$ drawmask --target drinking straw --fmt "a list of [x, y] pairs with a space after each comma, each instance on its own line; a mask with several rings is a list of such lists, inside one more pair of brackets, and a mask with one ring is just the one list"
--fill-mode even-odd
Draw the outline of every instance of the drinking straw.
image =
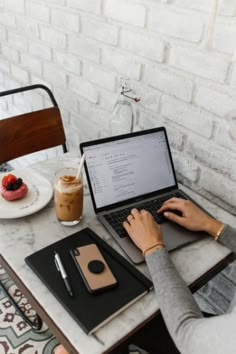
[[76, 178], [77, 179], [80, 177], [84, 163], [85, 159], [85, 154], [83, 154], [81, 158], [77, 173]]

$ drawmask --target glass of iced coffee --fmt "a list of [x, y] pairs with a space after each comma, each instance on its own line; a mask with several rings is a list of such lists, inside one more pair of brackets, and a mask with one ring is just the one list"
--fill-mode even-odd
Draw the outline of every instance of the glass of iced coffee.
[[76, 168], [62, 168], [56, 172], [54, 190], [55, 209], [58, 220], [65, 226], [71, 226], [75, 225], [79, 223], [82, 217], [83, 211], [83, 186], [82, 175], [79, 177], [76, 176], [78, 171]]

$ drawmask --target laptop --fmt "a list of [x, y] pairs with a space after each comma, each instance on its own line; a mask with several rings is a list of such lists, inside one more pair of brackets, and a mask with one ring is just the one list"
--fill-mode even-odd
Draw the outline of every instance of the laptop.
[[182, 191], [178, 187], [176, 176], [166, 130], [163, 126], [157, 128], [85, 142], [80, 144], [81, 153], [85, 155], [85, 171], [95, 213], [100, 221], [111, 234], [123, 250], [134, 264], [138, 264], [143, 262], [144, 258], [141, 252], [135, 245], [130, 238], [121, 224], [127, 217], [131, 209], [135, 207], [140, 210], [145, 209], [150, 211], [158, 223], [162, 224], [163, 239], [169, 252], [170, 251], [200, 239], [199, 234], [185, 229], [178, 225], [165, 219], [164, 216], [158, 215], [156, 212], [164, 201], [174, 196], [193, 200]]

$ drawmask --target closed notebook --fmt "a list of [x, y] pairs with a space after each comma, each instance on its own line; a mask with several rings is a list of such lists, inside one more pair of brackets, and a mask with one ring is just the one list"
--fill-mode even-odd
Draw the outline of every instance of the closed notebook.
[[[88, 334], [92, 334], [98, 329], [126, 308], [146, 294], [152, 287], [152, 282], [147, 278], [89, 228], [84, 229], [65, 238], [27, 257], [25, 261], [56, 297], [64, 307], [83, 329]], [[117, 286], [105, 290], [96, 294], [89, 293], [75, 265], [70, 253], [71, 249], [91, 244], [96, 244], [105, 260], [109, 266], [117, 281]], [[60, 274], [57, 270], [54, 261], [54, 251], [59, 253], [70, 281], [73, 290], [74, 296], [70, 298]]]

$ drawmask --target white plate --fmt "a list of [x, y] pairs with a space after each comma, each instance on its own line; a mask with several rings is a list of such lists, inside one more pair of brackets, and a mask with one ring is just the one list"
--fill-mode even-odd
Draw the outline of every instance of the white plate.
[[[0, 195], [0, 219], [7, 219], [18, 218], [32, 214], [38, 211], [48, 204], [51, 199], [53, 194], [53, 190], [48, 180], [29, 169], [23, 169], [16, 172], [17, 173], [12, 172], [12, 174], [15, 174], [17, 178], [21, 178], [26, 183], [28, 187], [28, 191], [27, 195], [23, 198], [18, 200], [12, 201], [7, 201]], [[3, 177], [9, 173], [5, 173], [0, 175], [0, 184]]]

